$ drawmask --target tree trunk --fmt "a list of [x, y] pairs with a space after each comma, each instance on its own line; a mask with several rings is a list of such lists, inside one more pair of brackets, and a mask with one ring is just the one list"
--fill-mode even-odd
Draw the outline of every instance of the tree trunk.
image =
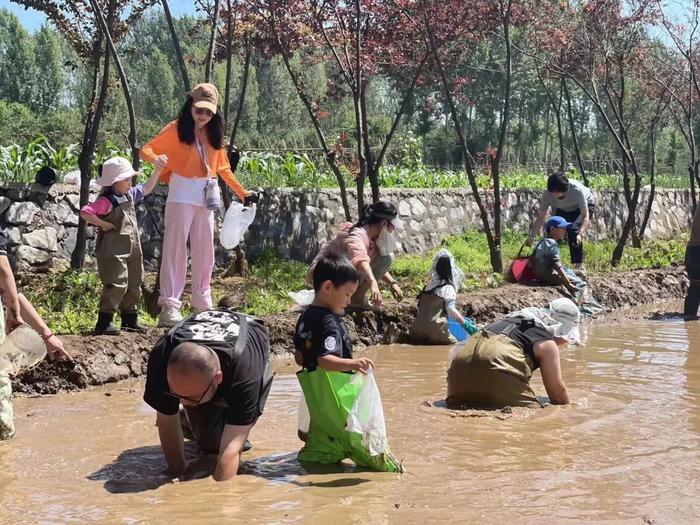
[[374, 161], [369, 140], [368, 127], [369, 129], [366, 105], [366, 90], [363, 88], [360, 103], [362, 121], [363, 143], [365, 155], [367, 170], [367, 176], [370, 182], [370, 186], [372, 195], [372, 202], [376, 202], [380, 200], [380, 194], [378, 173], [378, 169], [374, 169]]
[[690, 184], [691, 192], [692, 208], [691, 217], [694, 215], [697, 204], [697, 200], [696, 181], [697, 163], [694, 163], [688, 166]]
[[438, 52], [435, 38], [424, 8], [423, 21], [429, 46], [435, 60], [435, 64], [439, 75], [445, 97], [464, 158], [464, 166], [475, 202], [479, 210], [480, 217], [489, 248], [491, 264], [494, 272], [499, 272], [502, 267], [500, 248], [496, 243], [491, 228], [488, 214], [478, 188], [473, 170], [473, 160], [467, 146], [467, 142], [461, 126], [457, 109], [443, 65]]
[[574, 119], [570, 93], [569, 92], [568, 85], [565, 79], [562, 80], [567, 106], [567, 113], [573, 145], [580, 173], [582, 177], [584, 186], [589, 186], [590, 184], [584, 166], [578, 141]]
[[[78, 159], [81, 176], [79, 208], [81, 208], [89, 203], [90, 185], [92, 174], [92, 158], [96, 149], [97, 137], [107, 95], [109, 79], [110, 63], [110, 53], [109, 46], [105, 45], [103, 61], [103, 70], [99, 93], [97, 95], [97, 77], [99, 69], [99, 57], [102, 45], [101, 37], [96, 45], [97, 50], [93, 56], [95, 68], [91, 101], [86, 118], [82, 146]], [[80, 269], [84, 266], [87, 238], [87, 223], [80, 217], [76, 235], [76, 244], [71, 256], [71, 269]]]
[[219, 6], [220, 0], [214, 0], [214, 7], [212, 17], [212, 24], [207, 55], [205, 65], [205, 82], [211, 82], [213, 67], [215, 50], [217, 29], [219, 16]]
[[357, 152], [359, 167], [356, 182], [357, 187], [358, 215], [360, 214], [364, 205], [364, 185], [367, 174], [367, 160], [365, 156], [364, 143], [365, 133], [363, 127], [364, 120], [362, 114], [363, 83], [361, 53], [362, 37], [361, 20], [362, 16], [361, 7], [361, 0], [354, 0], [355, 13], [356, 17], [355, 44], [355, 62], [353, 98], [357, 146]]
[[656, 183], [656, 156], [655, 152], [656, 138], [656, 123], [653, 123], [650, 128], [649, 132], [647, 148], [647, 162], [650, 178], [650, 190], [647, 203], [646, 202], [645, 212], [639, 231], [639, 236], [640, 240], [643, 240], [651, 213], [655, 197]]
[[[231, 4], [231, 0], [227, 0], [227, 14], [226, 25], [227, 29], [226, 50], [226, 70], [224, 96], [224, 130], [228, 130], [231, 83], [232, 76], [233, 38], [232, 9]], [[229, 143], [229, 152], [231, 147]]]
[[129, 117], [130, 131], [128, 138], [131, 149], [132, 165], [134, 170], [138, 170], [140, 166], [137, 126], [133, 102], [129, 84], [127, 77], [121, 62], [120, 57], [113, 40], [108, 26], [101, 8], [96, 0], [91, 0], [100, 28], [110, 50], [120, 79], [127, 107]]
[[496, 153], [491, 163], [494, 195], [494, 249], [491, 255], [491, 261], [494, 272], [503, 273], [503, 267], [501, 249], [501, 202], [500, 179], [500, 166], [507, 139], [510, 114], [512, 78], [512, 55], [510, 29], [511, 0], [507, 0], [506, 8], [502, 15], [503, 34], [505, 45], [505, 88], [502, 112], [502, 119]]
[[244, 110], [244, 106], [249, 78], [249, 71], [252, 55], [252, 47], [248, 45], [244, 62], [244, 66], [239, 97], [238, 105], [229, 143], [229, 150], [235, 147], [235, 142], [240, 121]]
[[176, 53], [182, 77], [184, 89], [186, 93], [190, 92], [191, 87], [184, 57], [174, 23], [167, 0], [161, 0], [166, 20], [167, 21], [172, 40]]
[[548, 107], [547, 110], [545, 124], [545, 129], [543, 150], [542, 163], [546, 166], [548, 162], [548, 144], [550, 139], [551, 129], [551, 108]]
[[[558, 140], [560, 155], [560, 165], [559, 169], [563, 171], [564, 163], [564, 147], [563, 134], [561, 120], [562, 89], [562, 84], [560, 80], [560, 90], [558, 99], [556, 99], [548, 87], [539, 70], [537, 70], [537, 76], [549, 102], [549, 105], [555, 116], [557, 125]], [[550, 146], [549, 159], [545, 154], [545, 161], [547, 165], [551, 164], [551, 158], [553, 147], [551, 144], [552, 140], [550, 140]], [[548, 117], [548, 130], [549, 128], [549, 119]], [[545, 151], [547, 150], [545, 140]]]
[[634, 231], [636, 222], [636, 212], [641, 186], [641, 178], [635, 167], [633, 167], [633, 171], [635, 171], [635, 185], [634, 192], [632, 196], [627, 218], [623, 227], [622, 233], [614, 250], [611, 262], [612, 267], [616, 267], [619, 263], [622, 257], [627, 240], [630, 234]]
[[[281, 56], [299, 97], [305, 107], [310, 118], [320, 144], [325, 154], [326, 161], [336, 177], [339, 186], [341, 199], [345, 215], [346, 221], [352, 221], [351, 217], [349, 205], [347, 198], [347, 191], [344, 177], [337, 164], [335, 151], [331, 150], [328, 145], [310, 99], [304, 90], [304, 87], [292, 66], [289, 57], [286, 53], [281, 53]], [[283, 46], [278, 41], [278, 45]]]
[[561, 108], [562, 104], [563, 94], [564, 79], [562, 77], [561, 81], [558, 101], [557, 108], [555, 113], [557, 122], [558, 139], [559, 147], [559, 170], [563, 171], [565, 167], [565, 158], [564, 137], [561, 119]]

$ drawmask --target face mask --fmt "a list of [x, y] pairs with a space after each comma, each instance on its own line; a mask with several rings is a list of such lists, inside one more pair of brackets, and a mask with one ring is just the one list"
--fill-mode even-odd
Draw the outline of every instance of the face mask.
[[382, 228], [379, 236], [375, 242], [378, 249], [381, 255], [384, 256], [390, 255], [395, 252], [401, 248], [401, 244], [397, 241], [394, 233], [390, 233], [386, 228]]

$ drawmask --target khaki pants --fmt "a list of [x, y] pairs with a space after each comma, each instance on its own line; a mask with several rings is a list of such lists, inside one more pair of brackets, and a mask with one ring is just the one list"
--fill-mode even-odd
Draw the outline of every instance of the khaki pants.
[[534, 366], [531, 359], [527, 357], [522, 349], [506, 336], [492, 334], [483, 330], [471, 337], [458, 352], [447, 371], [447, 404], [479, 408], [502, 408], [506, 406], [541, 406], [529, 384]]
[[[394, 259], [393, 255], [378, 255], [369, 263], [375, 280], [379, 283], [384, 276], [389, 271]], [[361, 276], [360, 277], [360, 281], [357, 289], [352, 299], [353, 302], [362, 302], [366, 294], [370, 287], [370, 283]]]
[[137, 252], [130, 255], [120, 255], [98, 258], [97, 262], [99, 275], [103, 285], [103, 289], [100, 301], [100, 312], [114, 313], [118, 310], [123, 313], [137, 313], [141, 295], [141, 287], [143, 276], [143, 265], [141, 252]]

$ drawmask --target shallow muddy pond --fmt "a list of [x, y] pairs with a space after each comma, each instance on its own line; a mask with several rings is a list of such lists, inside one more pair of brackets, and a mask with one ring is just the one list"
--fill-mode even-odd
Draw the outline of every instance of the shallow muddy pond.
[[[278, 373], [264, 414], [250, 436], [255, 449], [243, 455], [242, 475], [232, 482], [218, 483], [209, 478], [172, 484], [162, 475], [165, 465], [159, 449], [153, 411], [141, 401], [142, 381], [127, 382], [75, 394], [16, 400], [17, 437], [0, 446], [0, 523], [60, 523], [79, 522], [128, 523], [295, 522], [299, 523], [510, 522], [531, 523], [608, 520], [635, 523], [696, 522], [700, 521], [700, 325], [670, 319], [588, 327], [584, 346], [563, 350], [564, 376], [575, 404], [478, 416], [425, 406], [443, 397], [448, 348], [396, 346], [370, 349], [383, 399], [391, 448], [407, 469], [403, 475], [355, 471], [351, 466], [306, 472], [295, 459], [300, 443], [296, 436], [299, 389], [290, 363], [277, 363]], [[545, 393], [537, 373], [534, 388], [539, 395]]]

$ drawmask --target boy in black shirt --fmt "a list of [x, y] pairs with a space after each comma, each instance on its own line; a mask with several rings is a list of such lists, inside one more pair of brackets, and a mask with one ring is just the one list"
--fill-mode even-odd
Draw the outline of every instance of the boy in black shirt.
[[[370, 420], [350, 428], [348, 424], [350, 414], [360, 404], [366, 408], [367, 400], [360, 402], [360, 393], [371, 398], [371, 403], [380, 403], [379, 396], [371, 371], [375, 365], [367, 357], [353, 358], [350, 339], [341, 318], [358, 286], [358, 272], [345, 256], [328, 253], [319, 259], [313, 271], [314, 301], [300, 317], [294, 334], [295, 362], [304, 368], [296, 374], [304, 394], [303, 400], [309, 416], [308, 426], [300, 424], [298, 437], [305, 443], [297, 458], [302, 462], [333, 464], [349, 458], [358, 466], [386, 472], [402, 472], [402, 466], [391, 453], [386, 440], [383, 416], [371, 415]], [[375, 441], [377, 446], [366, 444]]]
[[310, 371], [319, 369], [338, 372], [357, 371], [366, 374], [374, 365], [370, 359], [365, 357], [353, 359], [351, 341], [340, 317], [357, 289], [359, 278], [357, 271], [343, 255], [329, 254], [319, 260], [313, 272], [313, 281], [315, 293], [315, 299], [298, 320], [294, 337], [296, 363]]

